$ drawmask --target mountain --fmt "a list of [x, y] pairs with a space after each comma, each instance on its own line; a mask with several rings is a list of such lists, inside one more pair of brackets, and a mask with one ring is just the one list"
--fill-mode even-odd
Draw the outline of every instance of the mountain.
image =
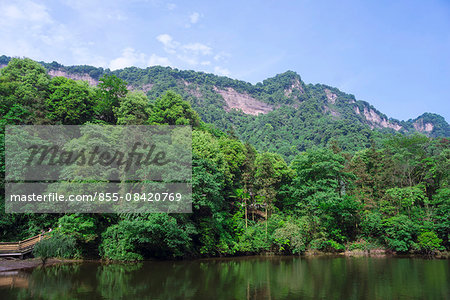
[[[390, 118], [365, 101], [356, 100], [355, 96], [343, 92], [336, 88], [321, 84], [305, 84], [297, 73], [289, 71], [255, 84], [207, 73], [156, 66], [143, 69], [132, 67], [114, 71], [90, 66], [64, 66], [56, 62], [49, 63], [41, 62], [51, 76], [62, 76], [74, 79], [87, 81], [92, 85], [96, 85], [103, 74], [113, 74], [127, 82], [129, 90], [143, 90], [152, 101], [170, 89], [180, 94], [188, 100], [204, 121], [213, 124], [221, 130], [229, 131], [252, 144], [260, 151], [272, 151], [280, 153], [290, 160], [296, 152], [318, 145], [333, 143], [346, 150], [356, 150], [370, 146], [371, 141], [380, 141], [384, 135], [392, 133], [412, 134], [418, 132], [433, 137], [450, 137], [450, 126], [441, 115], [425, 113], [415, 119], [401, 121]], [[4, 56], [0, 56], [0, 67], [5, 66], [11, 58]]]

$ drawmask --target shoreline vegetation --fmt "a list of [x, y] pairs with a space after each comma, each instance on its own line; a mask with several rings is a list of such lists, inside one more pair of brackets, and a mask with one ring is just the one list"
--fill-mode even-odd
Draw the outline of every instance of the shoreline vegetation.
[[[147, 94], [141, 91], [128, 91], [126, 82], [113, 74], [100, 77], [98, 86], [89, 86], [86, 82], [60, 77], [50, 77], [43, 66], [29, 59], [14, 58], [0, 72], [0, 141], [3, 146], [6, 125], [72, 125], [93, 124], [116, 125], [190, 125], [192, 130], [192, 213], [62, 214], [5, 214], [5, 193], [0, 194], [0, 241], [20, 241], [36, 235], [44, 229], [53, 228], [52, 237], [36, 244], [33, 254], [44, 262], [54, 256], [69, 259], [98, 258], [111, 261], [133, 261], [153, 259], [180, 259], [188, 257], [233, 257], [245, 254], [272, 253], [279, 255], [299, 255], [311, 251], [319, 253], [344, 253], [339, 255], [354, 255], [369, 252], [381, 255], [381, 248], [388, 253], [428, 255], [450, 251], [450, 141], [447, 136], [431, 137], [419, 134], [400, 134], [373, 129], [355, 130], [353, 122], [337, 121], [321, 112], [327, 97], [310, 86], [293, 118], [303, 123], [285, 123], [285, 118], [269, 113], [263, 116], [252, 116], [252, 126], [263, 138], [266, 146], [257, 149], [235, 130], [239, 124], [231, 124], [223, 117], [220, 129], [206, 122], [211, 118], [221, 116], [213, 111], [197, 112], [192, 105], [195, 99], [175, 93], [163, 71], [154, 86]], [[93, 147], [109, 138], [87, 130], [76, 142], [68, 144], [67, 151], [86, 146]], [[63, 166], [60, 175], [85, 179], [84, 168], [75, 166]], [[5, 178], [4, 148], [0, 147], [0, 173]], [[219, 95], [201, 88], [203, 102]], [[23, 140], [15, 138], [10, 146], [14, 149], [22, 149]], [[280, 136], [293, 141], [302, 140], [301, 146], [281, 141]], [[284, 85], [275, 78], [271, 90]], [[292, 126], [302, 131], [302, 135], [293, 136]], [[20, 154], [12, 166], [22, 161]], [[23, 170], [19, 169], [14, 170], [18, 177]], [[358, 147], [348, 147], [350, 142]], [[283, 130], [274, 130], [283, 125]], [[240, 114], [240, 118], [251, 118]], [[4, 190], [5, 179], [1, 183]]]

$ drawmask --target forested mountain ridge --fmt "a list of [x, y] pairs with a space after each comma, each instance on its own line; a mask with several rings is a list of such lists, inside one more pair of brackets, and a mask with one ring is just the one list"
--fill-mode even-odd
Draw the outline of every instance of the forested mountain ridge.
[[[165, 67], [156, 66], [143, 69], [132, 67], [114, 71], [90, 66], [64, 66], [56, 62], [48, 63], [41, 62], [51, 76], [62, 76], [78, 80], [88, 81], [90, 85], [96, 85], [103, 74], [112, 74], [126, 81], [129, 89], [145, 91], [150, 100], [154, 100], [170, 89], [178, 93], [193, 106], [204, 122], [213, 124], [221, 130], [231, 131], [242, 139], [251, 143], [259, 150], [277, 152], [290, 159], [298, 152], [317, 145], [324, 146], [333, 141], [337, 142], [341, 148], [348, 150], [356, 150], [369, 147], [371, 140], [379, 141], [385, 133], [410, 133], [419, 132], [431, 137], [450, 137], [450, 126], [442, 116], [430, 113], [425, 113], [414, 119], [403, 121], [389, 118], [365, 101], [357, 100], [354, 95], [345, 93], [336, 88], [321, 84], [305, 84], [297, 73], [290, 71], [272, 77], [254, 85], [250, 83], [225, 77], [201, 72], [181, 70]], [[0, 67], [7, 64], [11, 58], [4, 56], [0, 56]]]

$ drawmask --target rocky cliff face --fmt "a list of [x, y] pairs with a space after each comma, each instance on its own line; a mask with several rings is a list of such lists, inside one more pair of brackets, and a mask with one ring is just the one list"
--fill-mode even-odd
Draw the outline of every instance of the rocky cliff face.
[[395, 130], [398, 131], [403, 128], [398, 123], [394, 121], [394, 122], [388, 120], [384, 117], [381, 117], [377, 112], [370, 108], [365, 107], [363, 113], [364, 116], [370, 125], [372, 129], [375, 128], [390, 128]]
[[223, 108], [227, 111], [230, 111], [230, 109], [234, 109], [241, 110], [243, 113], [253, 115], [266, 114], [273, 110], [272, 106], [268, 104], [258, 100], [245, 93], [241, 93], [232, 88], [223, 89], [219, 89], [214, 86], [214, 90], [223, 97], [227, 105]]
[[[298, 90], [300, 95], [304, 94], [304, 89], [300, 80], [296, 78], [292, 81], [292, 82], [291, 86], [285, 89], [284, 90], [284, 94], [286, 97], [290, 97], [293, 96], [294, 91]], [[298, 98], [295, 94], [294, 96], [298, 101]]]
[[53, 77], [59, 76], [69, 78], [75, 80], [80, 80], [87, 81], [90, 85], [94, 86], [98, 84], [98, 80], [95, 79], [90, 76], [91, 75], [85, 74], [77, 74], [69, 73], [63, 70], [49, 70], [48, 74]]
[[433, 124], [431, 123], [426, 123], [421, 119], [413, 123], [414, 128], [418, 131], [421, 132], [431, 132], [434, 128]]

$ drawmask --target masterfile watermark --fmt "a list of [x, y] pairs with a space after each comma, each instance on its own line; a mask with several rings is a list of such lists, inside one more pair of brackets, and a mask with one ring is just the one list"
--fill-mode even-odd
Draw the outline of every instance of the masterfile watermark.
[[[40, 145], [32, 145], [27, 149], [31, 150], [30, 156], [26, 162], [26, 166], [47, 165], [51, 166], [58, 165], [70, 165], [75, 164], [79, 166], [87, 165], [92, 166], [97, 164], [103, 166], [110, 166], [115, 165], [119, 167], [124, 165], [127, 172], [133, 163], [139, 167], [143, 165], [154, 165], [161, 166], [165, 165], [169, 162], [164, 151], [155, 151], [156, 146], [153, 144], [143, 144], [139, 142], [135, 142], [130, 153], [119, 151], [112, 152], [103, 150], [99, 146], [95, 146], [92, 150], [82, 149], [78, 151], [67, 151], [56, 145], [52, 146]], [[138, 152], [139, 148], [147, 153]]]
[[104, 213], [125, 212], [129, 213], [162, 212], [191, 212], [192, 192], [191, 184], [192, 174], [192, 130], [190, 126], [118, 126], [93, 124], [78, 126], [7, 126], [5, 132], [5, 203], [5, 212], [21, 212], [58, 213], [71, 212]]

